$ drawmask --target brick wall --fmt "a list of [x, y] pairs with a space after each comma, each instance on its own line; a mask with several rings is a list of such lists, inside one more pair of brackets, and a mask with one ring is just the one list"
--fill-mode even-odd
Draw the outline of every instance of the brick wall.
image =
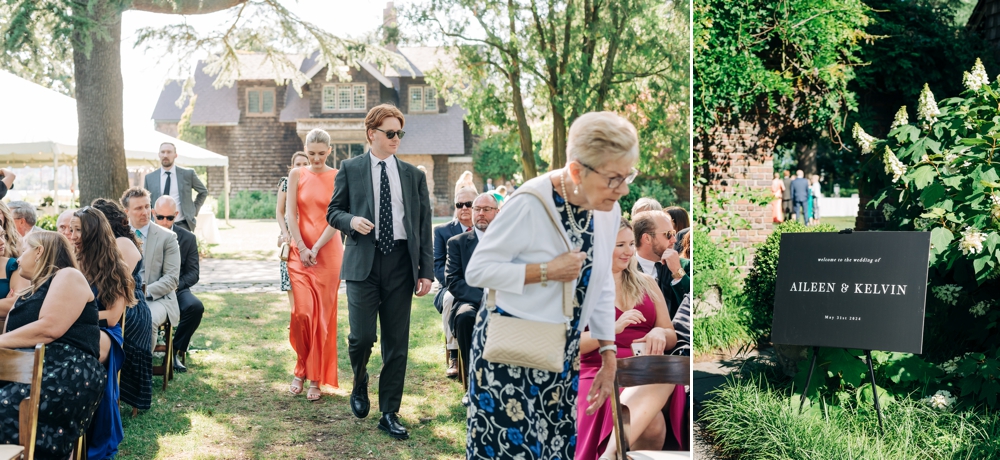
[[[773, 145], [762, 141], [757, 132], [758, 126], [742, 123], [737, 127], [723, 128], [717, 127], [703, 137], [698, 137], [695, 143], [695, 152], [704, 155], [706, 147], [711, 160], [710, 165], [711, 187], [724, 193], [733, 190], [735, 186], [745, 190], [769, 190], [774, 171], [772, 155]], [[715, 230], [711, 236], [731, 236], [737, 239], [734, 244], [748, 248], [751, 256], [747, 260], [747, 265], [752, 265], [753, 245], [763, 242], [773, 229], [771, 211], [765, 206], [758, 206], [744, 200], [731, 204], [727, 211], [734, 211], [749, 222], [750, 229], [736, 231], [736, 235], [726, 231]]]
[[[274, 81], [239, 81], [237, 84], [238, 104], [241, 114], [240, 123], [236, 126], [208, 126], [206, 130], [206, 143], [209, 150], [229, 157], [229, 174], [232, 193], [244, 190], [275, 190], [281, 177], [285, 177], [290, 157], [293, 153], [302, 149], [302, 140], [297, 133], [295, 123], [279, 123], [278, 114], [284, 106], [286, 86], [276, 86], [275, 115], [272, 117], [246, 117], [246, 100], [244, 96], [246, 87], [275, 86]], [[210, 167], [208, 171], [208, 187], [211, 194], [218, 196], [223, 192], [223, 172], [221, 167]]]

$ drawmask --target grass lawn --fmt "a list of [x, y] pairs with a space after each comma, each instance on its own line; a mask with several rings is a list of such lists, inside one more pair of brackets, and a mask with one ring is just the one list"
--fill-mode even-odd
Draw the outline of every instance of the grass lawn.
[[199, 294], [205, 305], [205, 317], [190, 346], [196, 351], [188, 358], [188, 373], [176, 375], [166, 392], [160, 391], [160, 377], [154, 377], [153, 409], [132, 418], [128, 409], [122, 411], [126, 438], [120, 447], [120, 459], [196, 458], [270, 459], [275, 458], [324, 458], [447, 459], [464, 458], [465, 432], [465, 408], [459, 403], [463, 392], [460, 383], [445, 378], [440, 317], [433, 307], [431, 296], [413, 300], [409, 361], [400, 416], [412, 435], [408, 441], [395, 441], [377, 429], [378, 411], [377, 387], [381, 362], [378, 342], [369, 364], [372, 413], [362, 421], [350, 413], [349, 400], [352, 380], [347, 350], [348, 321], [345, 296], [340, 298], [337, 333], [341, 389], [325, 394], [319, 403], [308, 402], [304, 393], [296, 397], [287, 392], [295, 357], [288, 341], [289, 304], [282, 294]]

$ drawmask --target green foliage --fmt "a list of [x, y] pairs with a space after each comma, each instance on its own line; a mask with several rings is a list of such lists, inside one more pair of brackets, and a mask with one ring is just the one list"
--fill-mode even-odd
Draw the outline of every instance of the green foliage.
[[758, 339], [767, 339], [770, 335], [774, 304], [774, 295], [781, 235], [785, 233], [820, 232], [835, 232], [835, 228], [826, 224], [808, 227], [796, 221], [787, 221], [777, 226], [764, 242], [759, 245], [754, 256], [753, 264], [744, 283], [744, 290], [747, 300], [746, 305], [749, 313], [748, 326], [752, 334]]
[[[487, 137], [478, 142], [474, 156], [474, 169], [484, 178], [504, 178], [509, 180], [514, 178], [515, 174], [522, 174], [522, 165], [520, 161], [520, 150], [516, 145], [517, 139], [516, 135], [500, 133]], [[540, 156], [541, 142], [535, 142], [535, 161], [539, 172], [547, 170], [548, 165]]]
[[695, 226], [692, 231], [692, 246], [695, 252], [694, 259], [698, 273], [693, 279], [693, 297], [697, 299], [702, 297], [711, 286], [718, 286], [724, 299], [741, 294], [741, 281], [738, 274], [738, 269], [730, 252], [721, 245], [716, 244], [700, 226]]
[[[273, 219], [275, 215], [276, 201], [276, 193], [267, 191], [240, 191], [232, 194], [232, 200], [230, 203], [230, 217], [236, 219]], [[226, 197], [221, 197], [216, 214], [216, 218], [224, 218]]]
[[679, 203], [676, 191], [671, 187], [661, 178], [639, 176], [630, 186], [629, 194], [619, 199], [619, 203], [623, 212], [630, 212], [634, 204], [639, 198], [644, 197], [656, 199], [663, 207], [674, 206], [678, 206], [689, 209], [689, 203]]
[[57, 231], [57, 220], [58, 216], [53, 214], [54, 215], [47, 215], [39, 217], [36, 222], [36, 226], [43, 229], [51, 231]]
[[[753, 343], [753, 339], [746, 329], [743, 309], [739, 298], [724, 298], [723, 308], [711, 315], [699, 315], [694, 318], [695, 326], [692, 332], [695, 351], [697, 355], [712, 353], [718, 351], [728, 353], [735, 349], [749, 345]], [[700, 270], [695, 278], [702, 276]]]
[[207, 148], [206, 137], [207, 130], [206, 126], [191, 126], [190, 119], [192, 114], [197, 100], [197, 95], [193, 95], [190, 100], [178, 123], [178, 138], [184, 141], [203, 148]]
[[843, 404], [831, 404], [831, 399], [809, 404], [802, 414], [798, 415], [798, 398], [786, 390], [771, 387], [758, 377], [731, 380], [716, 391], [713, 398], [705, 402], [701, 417], [719, 452], [728, 458], [784, 460], [791, 459], [849, 459], [868, 460], [899, 459], [944, 459], [997, 458], [1000, 454], [1000, 446], [996, 441], [1000, 426], [1000, 416], [994, 413], [978, 414], [967, 411], [957, 412], [936, 410], [921, 402], [905, 399], [886, 405], [880, 394], [886, 431], [885, 436], [880, 436], [876, 414], [863, 393], [870, 395], [870, 388], [846, 399]]
[[855, 108], [854, 96], [847, 89], [847, 84], [854, 76], [853, 67], [860, 62], [857, 53], [862, 40], [869, 38], [863, 29], [869, 22], [869, 8], [859, 0], [796, 0], [784, 2], [761, 0], [734, 2], [723, 0], [696, 0], [694, 4], [694, 101], [694, 122], [696, 130], [705, 131], [720, 125], [731, 125], [734, 120], [771, 122], [769, 129], [779, 136], [804, 126], [817, 131], [837, 122], [839, 114]]

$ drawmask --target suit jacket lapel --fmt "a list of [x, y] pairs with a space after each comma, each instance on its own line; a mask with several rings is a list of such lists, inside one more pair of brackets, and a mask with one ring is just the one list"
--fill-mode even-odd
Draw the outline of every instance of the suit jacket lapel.
[[371, 219], [376, 219], [374, 208], [374, 193], [372, 179], [371, 152], [361, 157], [364, 160], [360, 162], [362, 182], [366, 192], [366, 198], [369, 211], [371, 215]]

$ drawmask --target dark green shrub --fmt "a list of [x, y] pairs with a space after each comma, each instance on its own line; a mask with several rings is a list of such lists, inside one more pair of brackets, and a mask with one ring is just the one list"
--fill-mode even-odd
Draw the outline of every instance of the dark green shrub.
[[769, 339], [773, 314], [775, 284], [781, 234], [787, 232], [793, 233], [810, 232], [835, 232], [836, 228], [828, 224], [807, 227], [797, 221], [788, 221], [777, 226], [764, 242], [757, 247], [753, 264], [748, 275], [744, 281], [744, 293], [746, 297], [746, 307], [749, 313], [748, 322], [749, 331], [760, 339]]
[[724, 298], [738, 295], [740, 291], [738, 273], [733, 265], [731, 254], [725, 250], [724, 246], [713, 241], [698, 225], [692, 232], [692, 248], [695, 253], [692, 258], [695, 264], [694, 268], [698, 275], [693, 277], [693, 293], [695, 298], [700, 298], [710, 286], [719, 286]]
[[663, 178], [653, 177], [647, 177], [639, 176], [630, 186], [630, 190], [629, 194], [620, 198], [619, 203], [623, 213], [630, 213], [635, 201], [642, 197], [647, 197], [655, 199], [664, 207], [673, 206], [680, 206], [686, 209], [690, 212], [690, 204], [686, 202], [679, 202], [676, 192], [670, 185], [666, 184]]
[[46, 215], [38, 218], [36, 224], [40, 228], [51, 231], [57, 231], [57, 215]]
[[[275, 217], [276, 197], [276, 193], [268, 191], [240, 191], [232, 194], [232, 199], [230, 203], [230, 217], [236, 219], [272, 219]], [[219, 201], [216, 213], [217, 218], [225, 218], [225, 203], [226, 197], [222, 197]]]

